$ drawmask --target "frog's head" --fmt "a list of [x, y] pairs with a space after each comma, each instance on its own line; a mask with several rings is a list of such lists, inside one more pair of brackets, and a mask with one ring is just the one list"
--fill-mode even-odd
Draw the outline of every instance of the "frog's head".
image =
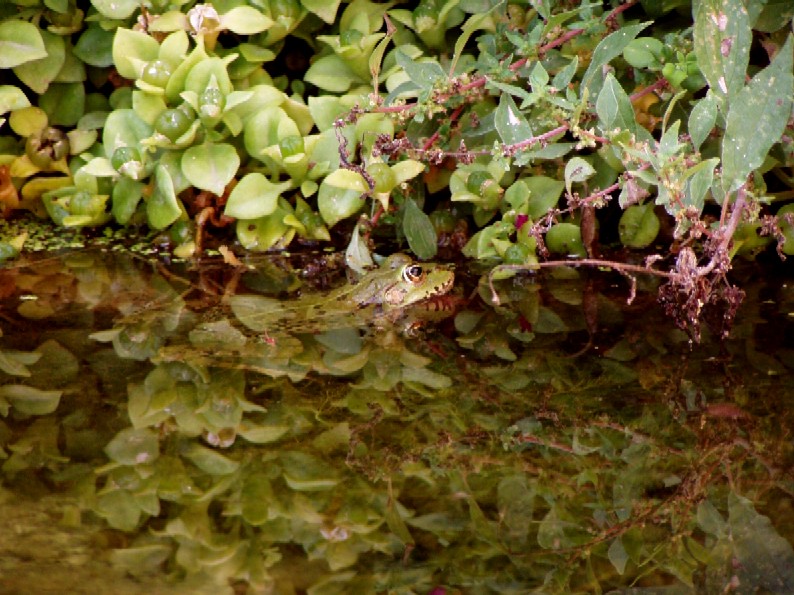
[[426, 299], [442, 295], [450, 291], [454, 281], [454, 273], [445, 267], [437, 264], [415, 262], [407, 255], [399, 253], [388, 257], [378, 269], [369, 272], [348, 292], [344, 292], [339, 299], [359, 307], [377, 305], [386, 310], [396, 310]]
[[395, 263], [391, 275], [390, 283], [384, 284], [380, 302], [384, 309], [402, 308], [429, 298], [446, 294], [451, 290], [454, 282], [454, 273], [441, 265], [408, 261]]

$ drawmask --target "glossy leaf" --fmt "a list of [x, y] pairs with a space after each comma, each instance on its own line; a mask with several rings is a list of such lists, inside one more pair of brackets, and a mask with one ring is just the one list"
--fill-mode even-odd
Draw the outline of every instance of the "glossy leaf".
[[135, 31], [124, 28], [117, 28], [115, 34], [112, 51], [113, 61], [120, 75], [131, 80], [137, 79], [141, 75], [142, 65], [157, 59], [159, 51], [159, 45], [154, 38], [140, 31]]
[[181, 159], [182, 170], [189, 182], [198, 188], [212, 192], [220, 196], [236, 174], [240, 165], [240, 159], [234, 147], [228, 144], [218, 144], [206, 143], [201, 145], [191, 147], [186, 150]]
[[327, 56], [321, 57], [310, 66], [304, 76], [304, 80], [326, 91], [334, 93], [343, 93], [348, 90], [353, 82], [358, 78], [344, 60], [335, 54]]
[[47, 58], [47, 51], [44, 41], [38, 28], [32, 24], [22, 20], [6, 20], [0, 24], [0, 68], [12, 68], [33, 61]]
[[260, 173], [250, 173], [241, 179], [230, 194], [225, 209], [225, 215], [240, 219], [256, 219], [270, 214], [276, 209], [279, 196], [291, 187], [291, 183], [287, 181], [275, 185]]
[[225, 13], [220, 17], [221, 26], [239, 35], [253, 35], [267, 30], [273, 25], [273, 21], [262, 13], [261, 11], [249, 6], [238, 6]]
[[92, 4], [102, 16], [112, 19], [116, 19], [121, 20], [126, 19], [132, 15], [140, 6], [136, 0], [92, 0]]
[[23, 91], [17, 87], [12, 85], [0, 85], [0, 115], [9, 111], [21, 109], [29, 107], [30, 103]]
[[301, 4], [305, 9], [321, 18], [325, 22], [329, 24], [334, 22], [341, 0], [301, 0]]
[[[166, 168], [162, 165], [158, 165], [155, 173], [156, 185], [153, 193], [147, 202], [147, 216], [149, 224], [155, 229], [164, 229], [173, 223], [182, 213], [174, 188], [172, 179]], [[131, 203], [135, 200], [135, 187], [129, 187], [131, 193], [125, 197], [126, 201], [125, 206], [119, 206], [122, 216], [126, 215], [132, 207]]]
[[115, 151], [118, 147], [136, 147], [141, 140], [150, 136], [153, 131], [152, 127], [144, 121], [131, 109], [117, 109], [109, 114], [103, 130], [103, 145], [106, 157], [111, 160]]
[[320, 185], [318, 196], [318, 206], [319, 212], [323, 219], [330, 228], [341, 220], [353, 215], [363, 208], [365, 202], [362, 198], [361, 192], [357, 190], [347, 190], [331, 185], [325, 179]]
[[46, 57], [26, 62], [14, 68], [14, 74], [31, 89], [38, 94], [44, 93], [62, 69], [66, 58], [66, 47], [62, 37], [42, 30], [40, 34], [44, 43], [46, 53]]
[[280, 206], [272, 213], [264, 217], [252, 220], [239, 220], [236, 229], [238, 239], [245, 248], [257, 251], [265, 251], [279, 245], [284, 246], [289, 243], [295, 234], [295, 228], [287, 225], [284, 221], [289, 212]]

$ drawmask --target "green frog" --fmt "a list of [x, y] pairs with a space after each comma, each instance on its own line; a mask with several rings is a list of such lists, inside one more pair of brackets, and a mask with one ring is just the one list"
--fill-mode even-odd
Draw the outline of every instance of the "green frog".
[[356, 283], [348, 284], [325, 294], [310, 294], [291, 301], [283, 301], [262, 296], [246, 295], [233, 296], [230, 301], [233, 313], [242, 324], [254, 331], [271, 334], [283, 331], [294, 333], [307, 333], [354, 325], [351, 316], [360, 322], [369, 319], [393, 321], [399, 320], [407, 307], [448, 293], [454, 284], [454, 273], [443, 265], [416, 262], [404, 254], [396, 254], [387, 258], [379, 268], [368, 272]]

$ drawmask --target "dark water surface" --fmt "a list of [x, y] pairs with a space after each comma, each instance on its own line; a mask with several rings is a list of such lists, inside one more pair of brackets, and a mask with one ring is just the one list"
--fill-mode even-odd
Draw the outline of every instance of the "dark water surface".
[[284, 295], [300, 286], [301, 275], [284, 260], [257, 260], [255, 271], [214, 264], [199, 270], [169, 269], [127, 255], [82, 251], [55, 258], [12, 263], [0, 271], [0, 593], [429, 593], [627, 592], [642, 593], [794, 593], [794, 289], [791, 279], [770, 279], [749, 271], [740, 282], [748, 294], [729, 340], [721, 342], [707, 331], [697, 347], [659, 311], [651, 283], [627, 306], [627, 286], [619, 277], [571, 271], [499, 282], [500, 307], [487, 305], [488, 291], [475, 277], [459, 274], [459, 293], [430, 315], [421, 308], [396, 323], [364, 328], [322, 321], [291, 335], [273, 320], [273, 332], [252, 333], [225, 305], [235, 291]]

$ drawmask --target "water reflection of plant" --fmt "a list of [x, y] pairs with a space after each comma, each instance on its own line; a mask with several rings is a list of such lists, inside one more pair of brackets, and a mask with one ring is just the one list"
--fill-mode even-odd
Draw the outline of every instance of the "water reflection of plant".
[[[4, 480], [12, 488], [38, 475], [74, 490], [86, 510], [92, 510], [129, 535], [124, 547], [114, 551], [116, 563], [140, 574], [165, 567], [172, 576], [223, 584], [233, 580], [278, 590], [311, 588], [311, 593], [430, 590], [438, 585], [481, 591], [524, 592], [535, 587], [554, 592], [671, 584], [714, 592], [737, 578], [745, 585], [787, 585], [791, 547], [758, 510], [778, 516], [776, 527], [785, 527], [785, 504], [791, 501], [790, 453], [781, 433], [786, 424], [752, 417], [765, 392], [782, 387], [764, 373], [733, 386], [737, 400], [727, 407], [723, 388], [712, 381], [724, 364], [712, 358], [679, 357], [687, 338], [616, 317], [602, 294], [592, 353], [572, 358], [558, 347], [563, 333], [585, 340], [587, 318], [570, 312], [590, 297], [578, 282], [539, 282], [532, 298], [519, 299], [515, 311], [474, 310], [463, 315], [478, 318], [478, 342], [468, 332], [456, 338], [476, 347], [442, 359], [391, 332], [331, 337], [304, 335], [289, 343], [279, 335], [274, 346], [260, 340], [265, 356], [300, 363], [294, 378], [273, 366], [247, 366], [244, 342], [222, 352], [218, 334], [207, 344], [207, 324], [186, 312], [184, 303], [160, 279], [163, 300], [150, 292], [145, 300], [111, 298], [110, 286], [143, 287], [128, 268], [123, 277], [107, 270], [102, 284], [79, 272], [72, 295], [92, 295], [91, 305], [115, 300], [128, 313], [117, 329], [143, 345], [165, 344], [119, 384], [118, 361], [105, 343], [68, 342], [35, 348], [42, 362], [29, 365], [31, 387], [54, 381], [44, 373], [71, 358], [73, 372], [57, 381], [66, 396], [50, 418], [12, 408], [0, 434], [5, 453]], [[756, 331], [750, 323], [737, 327], [736, 358], [745, 352]], [[85, 387], [94, 381], [119, 388], [101, 398]], [[119, 342], [114, 354], [130, 358], [145, 353]], [[143, 315], [130, 314], [130, 304], [168, 304], [165, 309], [145, 308]], [[534, 336], [515, 332], [518, 315], [530, 322]], [[441, 350], [455, 354], [449, 337], [435, 336]], [[74, 365], [83, 360], [114, 362], [112, 367]], [[340, 345], [359, 344], [358, 351], [343, 359]], [[46, 334], [30, 338], [32, 349]]]

